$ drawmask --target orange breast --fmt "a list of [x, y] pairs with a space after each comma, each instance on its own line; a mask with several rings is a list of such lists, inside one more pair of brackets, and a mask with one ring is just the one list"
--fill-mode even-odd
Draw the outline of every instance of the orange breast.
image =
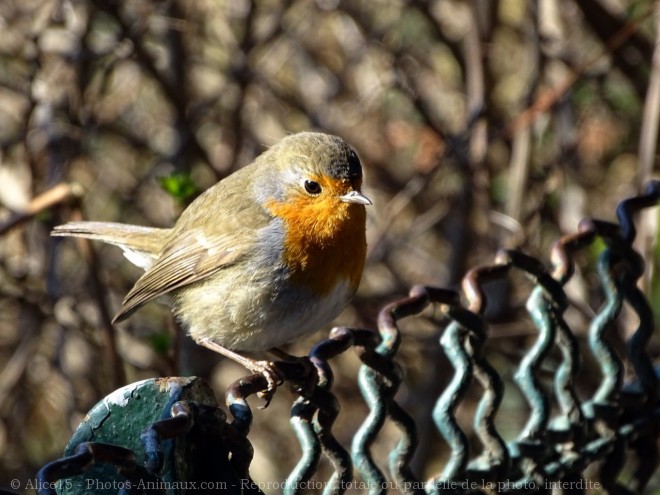
[[320, 296], [327, 295], [340, 281], [347, 280], [355, 291], [360, 283], [366, 255], [366, 240], [365, 231], [366, 213], [363, 205], [351, 204], [340, 202], [336, 197], [310, 198], [300, 195], [284, 203], [270, 202], [266, 207], [276, 216], [282, 218], [285, 228], [284, 260], [290, 271], [292, 280], [311, 290]]

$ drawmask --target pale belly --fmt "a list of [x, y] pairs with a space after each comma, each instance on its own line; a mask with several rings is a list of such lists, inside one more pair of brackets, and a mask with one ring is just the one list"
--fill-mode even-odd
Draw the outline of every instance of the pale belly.
[[341, 281], [321, 301], [305, 290], [294, 291], [286, 290], [275, 292], [266, 288], [260, 283], [244, 284], [234, 291], [225, 290], [210, 283], [188, 288], [175, 298], [176, 314], [195, 340], [209, 338], [224, 347], [237, 351], [262, 351], [281, 346], [304, 335], [322, 329], [332, 322], [348, 304], [354, 293], [348, 281]]

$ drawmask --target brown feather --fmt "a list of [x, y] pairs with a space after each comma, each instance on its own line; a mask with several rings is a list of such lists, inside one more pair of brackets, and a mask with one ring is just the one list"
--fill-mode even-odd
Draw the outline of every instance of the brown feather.
[[168, 246], [152, 267], [140, 278], [126, 296], [120, 309], [113, 319], [113, 323], [124, 320], [145, 303], [183, 287], [203, 280], [240, 259], [250, 248], [240, 241], [234, 236], [207, 236], [197, 229], [188, 232], [174, 239]]

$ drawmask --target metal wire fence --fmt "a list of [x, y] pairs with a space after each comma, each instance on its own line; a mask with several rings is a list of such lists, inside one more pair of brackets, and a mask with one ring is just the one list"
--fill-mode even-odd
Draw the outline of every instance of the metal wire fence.
[[[337, 327], [300, 362], [275, 362], [285, 380], [295, 385], [298, 395], [291, 409], [291, 424], [303, 453], [287, 479], [279, 486], [286, 495], [319, 490], [328, 495], [362, 488], [374, 495], [395, 489], [404, 494], [475, 493], [521, 493], [558, 490], [584, 492], [594, 488], [613, 494], [642, 492], [657, 467], [660, 418], [657, 374], [646, 349], [654, 328], [653, 312], [637, 284], [644, 271], [644, 262], [632, 245], [637, 232], [632, 217], [640, 210], [655, 205], [660, 198], [660, 182], [650, 183], [642, 195], [622, 201], [617, 210], [618, 224], [588, 219], [580, 223], [577, 232], [560, 238], [552, 246], [549, 265], [518, 251], [499, 251], [493, 263], [474, 268], [463, 279], [462, 294], [452, 290], [422, 286], [412, 287], [408, 297], [385, 306], [380, 312], [377, 331]], [[250, 479], [249, 470], [253, 452], [247, 438], [253, 418], [246, 398], [266, 388], [264, 376], [252, 375], [235, 382], [226, 392], [226, 404], [232, 421], [218, 408], [207, 385], [195, 378], [171, 378], [141, 382], [115, 392], [93, 409], [68, 446], [64, 457], [43, 467], [38, 476], [39, 493], [183, 493], [199, 489], [209, 492], [262, 493], [262, 485]], [[396, 358], [401, 339], [398, 322], [434, 305], [448, 318], [439, 342], [455, 373], [435, 405], [432, 419], [452, 452], [443, 470], [427, 480], [418, 479], [409, 467], [418, 442], [415, 422], [394, 398], [404, 377]], [[529, 405], [530, 415], [516, 440], [506, 443], [494, 423], [504, 395], [503, 380], [481, 352], [489, 336], [485, 313], [485, 283], [507, 276], [512, 270], [521, 270], [534, 284], [525, 306], [539, 335], [518, 366], [514, 378]], [[593, 318], [588, 331], [588, 350], [582, 349], [564, 316], [569, 301], [563, 288], [575, 273], [574, 256], [599, 240], [604, 245], [597, 262], [597, 272], [606, 301]], [[356, 351], [362, 363], [357, 380], [369, 412], [353, 439], [350, 451], [338, 442], [332, 431], [340, 406], [333, 392], [332, 358], [351, 349]], [[466, 433], [459, 425], [456, 413], [473, 381], [484, 390], [473, 416], [473, 429], [482, 446], [479, 451], [471, 450]], [[591, 397], [581, 401], [574, 386], [584, 352], [590, 352], [601, 368], [600, 386]], [[607, 337], [626, 302], [640, 321], [623, 349], [615, 349]], [[389, 455], [389, 466], [376, 465], [370, 448], [388, 420], [400, 430], [399, 441]], [[540, 382], [541, 367], [551, 351], [559, 351], [561, 357], [550, 392]], [[152, 420], [129, 426], [139, 432], [120, 445], [112, 439], [127, 438], [122, 429], [135, 422], [135, 409], [147, 402]], [[312, 481], [322, 455], [328, 458], [335, 470], [325, 482]], [[618, 475], [632, 452], [637, 463], [626, 486]], [[623, 384], [623, 360], [631, 364], [636, 380]], [[598, 462], [597, 483], [584, 476], [584, 470]]]

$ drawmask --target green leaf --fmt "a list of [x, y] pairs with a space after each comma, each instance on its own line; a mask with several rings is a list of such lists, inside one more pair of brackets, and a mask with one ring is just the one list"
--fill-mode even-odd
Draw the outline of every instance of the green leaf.
[[170, 335], [166, 333], [159, 333], [151, 336], [149, 340], [152, 348], [156, 353], [163, 356], [167, 354], [172, 344], [172, 340]]
[[161, 187], [177, 200], [183, 203], [187, 203], [199, 193], [197, 186], [193, 181], [189, 173], [179, 172], [175, 172], [168, 176], [162, 177], [159, 180]]

